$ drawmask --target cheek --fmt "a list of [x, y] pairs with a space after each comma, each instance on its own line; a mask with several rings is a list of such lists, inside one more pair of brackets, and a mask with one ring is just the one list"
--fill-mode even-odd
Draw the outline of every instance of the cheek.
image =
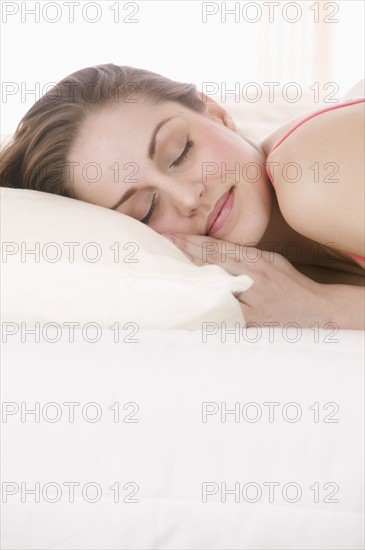
[[232, 162], [230, 151], [226, 144], [214, 137], [207, 136], [201, 140], [202, 145], [198, 149], [194, 162], [194, 170], [193, 179], [208, 185], [214, 181], [221, 180], [222, 170], [229, 169]]
[[241, 180], [247, 169], [256, 172], [252, 164], [256, 165], [258, 171], [262, 163], [259, 153], [249, 144], [236, 134], [232, 132], [232, 135], [222, 136], [215, 136], [207, 138], [207, 146], [202, 147], [197, 158], [197, 165], [201, 170], [202, 181], [209, 184], [210, 181], [218, 181], [224, 183], [233, 179]]

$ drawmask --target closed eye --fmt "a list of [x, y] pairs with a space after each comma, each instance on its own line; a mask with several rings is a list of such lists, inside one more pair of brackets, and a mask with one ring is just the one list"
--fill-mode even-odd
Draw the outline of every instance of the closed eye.
[[147, 214], [141, 221], [143, 223], [147, 225], [154, 211], [158, 204], [158, 199], [156, 199], [156, 193], [155, 193], [152, 201], [151, 206]]
[[185, 159], [188, 155], [189, 151], [194, 144], [194, 143], [192, 140], [188, 139], [187, 141], [184, 149], [180, 156], [169, 166], [171, 167], [175, 167], [180, 165]]

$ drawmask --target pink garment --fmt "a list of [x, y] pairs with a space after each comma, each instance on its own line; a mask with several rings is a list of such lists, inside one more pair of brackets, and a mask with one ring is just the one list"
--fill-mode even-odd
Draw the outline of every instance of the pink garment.
[[[364, 102], [365, 98], [360, 98], [362, 99], [350, 100], [345, 102], [341, 104], [337, 104], [320, 110], [313, 113], [307, 116], [302, 120], [298, 123], [284, 135], [272, 149], [267, 157], [266, 162], [266, 170], [269, 178], [273, 186], [275, 187], [271, 173], [268, 164], [268, 160], [270, 155], [286, 138], [300, 126], [307, 121], [319, 114], [335, 109], [346, 106]], [[365, 258], [361, 256], [347, 252], [348, 251], [341, 251], [345, 254], [360, 261], [365, 262]]]

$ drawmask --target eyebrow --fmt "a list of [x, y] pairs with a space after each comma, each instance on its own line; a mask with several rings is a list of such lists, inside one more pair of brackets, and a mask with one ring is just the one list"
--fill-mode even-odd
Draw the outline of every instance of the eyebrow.
[[119, 206], [125, 202], [132, 196], [136, 193], [137, 189], [138, 188], [132, 187], [125, 193], [123, 195], [119, 201], [110, 209], [114, 210]]
[[[175, 116], [171, 116], [159, 122], [154, 129], [152, 133], [150, 141], [147, 152], [147, 155], [152, 161], [154, 156], [156, 148], [156, 137], [158, 133], [162, 126], [172, 119], [177, 117]], [[137, 189], [138, 188], [132, 187], [126, 193], [125, 192], [121, 198], [111, 209], [114, 210], [129, 199], [132, 196], [136, 193]]]
[[156, 147], [156, 138], [157, 134], [163, 125], [167, 123], [169, 121], [174, 118], [176, 118], [176, 116], [171, 116], [159, 122], [156, 126], [152, 134], [150, 142], [148, 149], [148, 157], [152, 160], [154, 156]]

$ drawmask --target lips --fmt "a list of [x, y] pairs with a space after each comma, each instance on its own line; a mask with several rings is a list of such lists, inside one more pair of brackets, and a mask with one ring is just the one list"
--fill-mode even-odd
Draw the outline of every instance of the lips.
[[226, 222], [232, 210], [233, 204], [233, 188], [232, 188], [222, 196], [216, 203], [212, 211], [208, 217], [206, 228], [206, 235], [211, 235], [217, 232]]

